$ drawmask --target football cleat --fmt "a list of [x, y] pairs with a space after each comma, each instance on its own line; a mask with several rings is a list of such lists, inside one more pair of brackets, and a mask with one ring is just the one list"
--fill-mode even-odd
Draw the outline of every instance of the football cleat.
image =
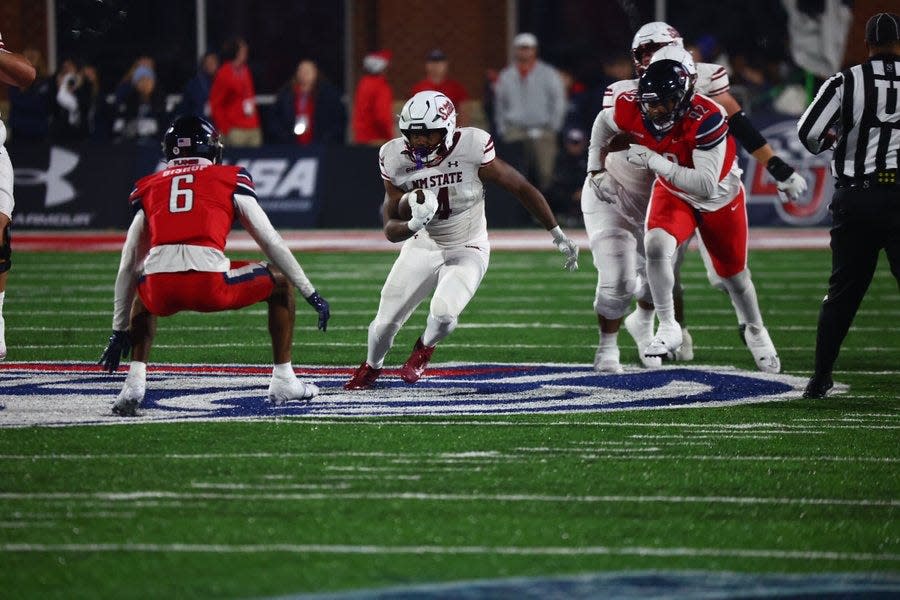
[[364, 390], [372, 388], [375, 382], [383, 370], [371, 367], [366, 361], [358, 367], [349, 381], [344, 384], [343, 388], [346, 390]]
[[623, 368], [620, 363], [620, 354], [618, 348], [601, 352], [601, 349], [598, 347], [593, 364], [594, 371], [602, 373], [613, 373], [617, 374], [623, 372]]
[[290, 401], [296, 401], [309, 400], [319, 395], [319, 388], [314, 384], [304, 382], [295, 377], [286, 378], [273, 376], [270, 383], [267, 396], [269, 402], [276, 406], [283, 405]]
[[7, 355], [7, 349], [5, 339], [5, 321], [1, 314], [0, 316], [0, 360], [4, 360]]
[[765, 327], [750, 324], [746, 326], [744, 332], [747, 345], [756, 363], [757, 367], [760, 371], [771, 373], [779, 373], [781, 370], [781, 364], [775, 348]]
[[625, 328], [634, 340], [636, 344], [641, 362], [645, 367], [652, 368], [656, 368], [661, 366], [661, 358], [657, 356], [645, 356], [644, 350], [649, 344], [653, 336], [653, 324], [652, 320], [645, 324], [640, 322], [636, 309], [624, 319]]
[[683, 341], [682, 331], [680, 326], [677, 322], [665, 323], [660, 322], [656, 334], [644, 350], [643, 354], [646, 356], [662, 358], [682, 345]]
[[683, 337], [682, 345], [671, 354], [674, 361], [691, 361], [694, 357], [693, 344], [692, 337], [687, 328], [682, 328], [682, 339]]
[[416, 343], [411, 354], [400, 370], [400, 376], [403, 381], [409, 384], [413, 384], [417, 382], [424, 373], [436, 346], [427, 347], [423, 344], [420, 337]]
[[820, 399], [825, 397], [827, 393], [833, 386], [833, 380], [830, 374], [822, 375], [814, 374], [809, 381], [802, 396], [805, 399]]
[[126, 379], [125, 383], [117, 398], [112, 408], [112, 413], [118, 416], [131, 417], [137, 416], [137, 408], [143, 400], [145, 393], [145, 382], [137, 382]]

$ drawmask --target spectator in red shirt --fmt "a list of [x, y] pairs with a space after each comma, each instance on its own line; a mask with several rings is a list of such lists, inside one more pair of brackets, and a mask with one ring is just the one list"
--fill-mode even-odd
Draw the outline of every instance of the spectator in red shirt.
[[259, 115], [257, 111], [253, 78], [247, 63], [248, 53], [248, 45], [242, 38], [235, 38], [227, 42], [222, 53], [225, 62], [217, 72], [212, 85], [209, 99], [212, 118], [216, 127], [223, 134], [226, 145], [237, 147], [256, 147], [262, 144]]
[[467, 116], [463, 110], [463, 102], [469, 98], [464, 86], [456, 80], [448, 78], [449, 59], [441, 49], [434, 49], [426, 57], [425, 67], [426, 77], [412, 86], [410, 96], [422, 91], [432, 90], [440, 92], [447, 96], [453, 103], [458, 116], [457, 124], [461, 126], [467, 125]]
[[354, 100], [352, 115], [353, 141], [358, 144], [380, 145], [393, 138], [395, 121], [392, 107], [393, 95], [385, 74], [392, 55], [388, 49], [368, 54], [364, 59], [363, 66], [365, 73], [358, 83]]

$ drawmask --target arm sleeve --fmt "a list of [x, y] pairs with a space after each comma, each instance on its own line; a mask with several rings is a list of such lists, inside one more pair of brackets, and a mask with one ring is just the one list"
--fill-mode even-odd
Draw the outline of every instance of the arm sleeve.
[[825, 142], [825, 136], [837, 121], [840, 115], [844, 78], [842, 73], [838, 73], [825, 82], [820, 88], [813, 102], [806, 110], [798, 122], [798, 132], [801, 143], [813, 154], [818, 154], [827, 149], [830, 145]]
[[648, 164], [649, 168], [672, 183], [685, 192], [705, 198], [712, 197], [718, 184], [726, 155], [727, 144], [721, 142], [709, 149], [695, 149], [692, 153], [694, 167], [685, 167], [677, 165], [658, 154], [653, 155]]
[[135, 295], [137, 279], [141, 262], [146, 254], [149, 241], [147, 225], [143, 210], [139, 210], [135, 215], [127, 233], [125, 243], [123, 247], [118, 271], [115, 284], [113, 322], [112, 327], [114, 331], [126, 331], [129, 327], [131, 306]]
[[606, 148], [609, 142], [616, 134], [621, 133], [621, 130], [615, 122], [614, 117], [614, 108], [601, 110], [595, 119], [592, 127], [589, 147], [588, 152], [588, 164], [587, 168], [588, 172], [602, 170], [604, 161], [601, 156], [601, 151]]
[[254, 197], [239, 193], [235, 193], [234, 200], [241, 224], [250, 234], [264, 252], [285, 275], [294, 287], [298, 289], [306, 299], [316, 291], [305, 273]]

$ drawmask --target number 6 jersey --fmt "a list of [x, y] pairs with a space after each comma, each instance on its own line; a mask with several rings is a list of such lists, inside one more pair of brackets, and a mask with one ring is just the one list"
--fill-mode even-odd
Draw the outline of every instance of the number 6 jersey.
[[169, 162], [165, 169], [140, 179], [129, 198], [133, 211], [144, 211], [150, 235], [150, 249], [144, 262], [143, 274], [186, 271], [223, 272], [230, 268], [230, 263], [224, 252], [227, 236], [238, 214], [234, 199], [237, 194], [256, 198], [253, 182], [248, 172], [239, 166], [216, 165], [202, 158], [187, 158]]
[[382, 146], [379, 157], [382, 178], [405, 192], [420, 188], [432, 190], [437, 196], [439, 205], [435, 216], [427, 226], [415, 235], [428, 237], [440, 247], [445, 248], [475, 243], [487, 242], [487, 232], [484, 208], [484, 189], [478, 174], [479, 169], [495, 159], [494, 143], [490, 134], [480, 129], [469, 127], [456, 129], [448, 149], [429, 162], [418, 168], [404, 138], [395, 138]]

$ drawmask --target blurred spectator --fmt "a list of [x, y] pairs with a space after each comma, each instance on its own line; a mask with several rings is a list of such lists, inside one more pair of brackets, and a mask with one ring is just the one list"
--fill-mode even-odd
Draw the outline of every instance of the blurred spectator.
[[323, 78], [315, 62], [311, 60], [301, 60], [298, 65], [294, 77], [282, 88], [277, 97], [272, 138], [280, 142], [304, 145], [312, 143], [345, 143], [346, 113], [340, 94], [336, 88]]
[[62, 63], [55, 77], [53, 95], [54, 101], [51, 115], [50, 132], [53, 140], [59, 142], [72, 142], [86, 139], [93, 131], [93, 121], [99, 87], [96, 70], [89, 66], [80, 67], [73, 59], [66, 59]]
[[366, 54], [363, 63], [364, 76], [358, 82], [354, 100], [352, 116], [353, 142], [360, 144], [380, 145], [394, 137], [395, 121], [393, 110], [393, 95], [385, 73], [390, 63], [392, 54], [388, 49]]
[[426, 56], [425, 65], [425, 78], [414, 84], [411, 89], [410, 96], [422, 91], [432, 90], [440, 92], [450, 99], [457, 111], [457, 125], [465, 127], [468, 123], [468, 117], [464, 111], [463, 104], [468, 98], [467, 91], [461, 83], [448, 77], [449, 62], [445, 53], [439, 49], [434, 49]]
[[586, 131], [591, 129], [593, 118], [596, 114], [590, 116], [590, 97], [586, 85], [578, 79], [571, 68], [560, 68], [559, 73], [566, 95], [566, 109], [562, 131], [577, 130]]
[[216, 127], [223, 135], [226, 146], [241, 147], [259, 147], [262, 143], [259, 114], [257, 110], [253, 78], [247, 63], [249, 48], [246, 42], [240, 38], [233, 38], [226, 43], [222, 55], [224, 62], [215, 75], [211, 89], [209, 99], [212, 118]]
[[595, 117], [603, 108], [604, 97], [608, 86], [619, 81], [635, 78], [633, 60], [630, 53], [620, 52], [604, 58], [601, 63], [601, 72], [590, 93], [588, 114], [590, 119], [589, 125], [585, 130], [590, 131]]
[[210, 117], [209, 95], [215, 75], [219, 68], [219, 59], [217, 54], [213, 52], [206, 52], [200, 60], [197, 72], [187, 83], [182, 93], [182, 102], [177, 112], [184, 116], [201, 116], [206, 118]]
[[547, 200], [560, 222], [572, 226], [578, 223], [581, 216], [581, 193], [587, 171], [587, 157], [588, 137], [583, 130], [574, 128], [567, 130], [563, 138], [563, 151], [558, 154], [555, 164], [552, 181], [546, 192]]
[[140, 66], [132, 73], [131, 90], [124, 99], [116, 106], [116, 116], [113, 126], [113, 132], [117, 139], [133, 140], [139, 143], [152, 144], [157, 144], [166, 124], [165, 97], [157, 86], [157, 80], [155, 72], [147, 66]]
[[24, 89], [14, 86], [8, 87], [10, 106], [10, 111], [8, 120], [10, 139], [18, 141], [45, 141], [48, 136], [51, 105], [52, 83], [48, 77], [41, 52], [33, 48], [29, 48], [22, 51], [22, 56], [35, 67], [36, 77], [32, 84]]
[[562, 127], [566, 111], [565, 93], [561, 78], [555, 69], [537, 58], [538, 40], [532, 33], [520, 33], [514, 39], [514, 63], [507, 66], [500, 73], [496, 87], [495, 115], [500, 136], [505, 142], [524, 142], [524, 172], [535, 180], [539, 188], [546, 189], [552, 178], [554, 163], [557, 152], [557, 136]]
[[498, 135], [498, 131], [496, 117], [496, 87], [499, 76], [499, 72], [495, 69], [486, 69], [485, 74], [483, 93], [484, 97], [483, 102], [484, 111], [488, 122], [489, 131], [494, 135]]
[[133, 77], [136, 70], [142, 67], [147, 68], [155, 72], [156, 68], [155, 61], [151, 56], [143, 55], [138, 57], [124, 74], [114, 90], [114, 104], [117, 105], [124, 101], [133, 90]]

